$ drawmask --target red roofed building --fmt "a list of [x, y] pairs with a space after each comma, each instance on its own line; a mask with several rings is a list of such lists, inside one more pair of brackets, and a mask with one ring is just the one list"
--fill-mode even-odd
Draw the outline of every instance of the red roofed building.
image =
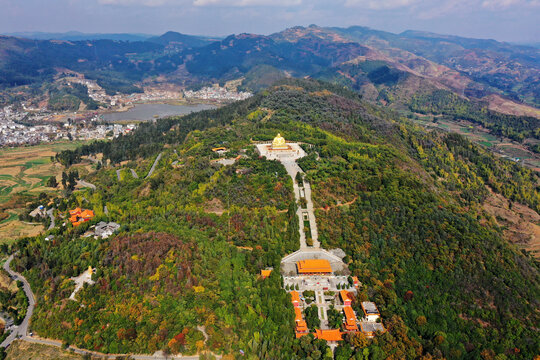
[[349, 293], [347, 290], [341, 290], [340, 293], [340, 295], [345, 306], [351, 306], [352, 299], [350, 298]]
[[345, 327], [347, 331], [358, 331], [357, 320], [356, 316], [353, 310], [350, 306], [345, 306], [343, 309], [345, 316]]
[[325, 340], [329, 342], [335, 342], [343, 340], [342, 335], [342, 334], [339, 329], [335, 329], [327, 330], [316, 329], [316, 333], [315, 336], [317, 339], [321, 339]]
[[300, 300], [299, 293], [296, 291], [291, 291], [291, 300], [293, 304], [293, 306], [298, 307], [300, 306]]
[[94, 216], [95, 216], [93, 211], [91, 210], [86, 210], [88, 209], [82, 210], [83, 209], [77, 207], [76, 209], [72, 210], [69, 211], [70, 215], [69, 219], [73, 226], [77, 226], [84, 222], [91, 220]]
[[295, 307], [295, 317], [296, 327], [295, 329], [297, 338], [308, 333], [308, 329], [306, 321], [302, 319], [302, 311], [299, 307]]
[[298, 273], [306, 275], [313, 274], [328, 274], [332, 273], [332, 269], [329, 261], [322, 259], [309, 259], [307, 260], [302, 260], [297, 262]]

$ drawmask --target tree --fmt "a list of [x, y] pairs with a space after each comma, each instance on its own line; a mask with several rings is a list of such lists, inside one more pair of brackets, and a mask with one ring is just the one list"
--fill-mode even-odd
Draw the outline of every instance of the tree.
[[58, 183], [55, 176], [52, 176], [48, 179], [47, 184], [48, 187], [56, 188], [58, 185]]
[[320, 327], [320, 320], [318, 312], [318, 307], [315, 305], [311, 305], [304, 310], [305, 318], [308, 328], [312, 329], [313, 330]]
[[368, 344], [369, 342], [364, 333], [360, 332], [355, 332], [353, 333], [349, 333], [346, 338], [347, 342], [352, 346], [358, 348], [365, 348]]
[[62, 177], [61, 181], [64, 188], [67, 188], [67, 185], [68, 177], [65, 171], [62, 172]]
[[341, 343], [335, 350], [334, 356], [335, 360], [348, 360], [352, 357], [353, 351], [349, 345]]
[[300, 186], [303, 186], [303, 178], [302, 173], [298, 172], [297, 173], [295, 179], [297, 184]]

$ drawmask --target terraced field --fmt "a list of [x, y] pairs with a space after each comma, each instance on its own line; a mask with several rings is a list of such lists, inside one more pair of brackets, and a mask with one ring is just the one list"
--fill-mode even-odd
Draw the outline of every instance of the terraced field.
[[79, 145], [79, 142], [60, 142], [57, 143], [7, 149], [0, 149], [0, 243], [12, 241], [21, 236], [30, 236], [38, 234], [44, 227], [40, 224], [32, 224], [19, 221], [18, 214], [25, 208], [25, 199], [31, 198], [42, 192], [50, 192], [56, 190], [45, 186], [50, 176], [56, 176], [59, 183], [61, 179], [62, 167], [59, 163], [54, 163], [50, 160], [57, 152], [67, 149], [72, 149]]

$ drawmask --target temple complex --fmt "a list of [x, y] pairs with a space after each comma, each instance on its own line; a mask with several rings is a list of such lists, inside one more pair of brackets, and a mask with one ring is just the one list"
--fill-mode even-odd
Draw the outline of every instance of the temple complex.
[[[262, 156], [270, 160], [277, 160], [282, 164], [293, 181], [293, 190], [298, 207], [297, 211], [300, 249], [284, 257], [281, 262], [280, 271], [283, 277], [283, 286], [290, 293], [295, 315], [295, 333], [298, 338], [310, 333], [314, 334], [315, 338], [327, 340], [330, 346], [334, 349], [345, 334], [361, 331], [368, 336], [373, 336], [385, 330], [381, 323], [377, 321], [374, 315], [379, 316], [373, 312], [371, 304], [362, 303], [363, 314], [356, 314], [353, 308], [360, 283], [356, 277], [350, 277], [350, 272], [347, 265], [343, 260], [346, 254], [340, 249], [327, 250], [322, 248], [318, 238], [318, 232], [315, 214], [315, 210], [311, 197], [311, 186], [304, 176], [298, 177], [298, 174], [305, 174], [296, 161], [307, 155], [304, 149], [309, 149], [309, 145], [303, 147], [297, 142], [288, 142], [279, 134], [271, 141], [255, 143], [257, 152]], [[307, 307], [316, 307], [320, 323], [319, 328], [309, 328], [303, 315]], [[332, 308], [343, 313], [343, 323], [336, 329], [328, 320], [328, 312]], [[266, 275], [261, 271], [262, 277]]]

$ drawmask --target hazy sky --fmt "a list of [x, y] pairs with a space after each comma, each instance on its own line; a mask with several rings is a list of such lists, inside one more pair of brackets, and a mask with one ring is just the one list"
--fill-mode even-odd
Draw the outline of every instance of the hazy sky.
[[222, 35], [245, 32], [267, 34], [297, 25], [344, 26], [361, 25], [387, 31], [398, 32], [408, 29], [431, 31], [441, 33], [518, 42], [540, 42], [540, 0], [237, 0], [0, 0], [0, 33], [27, 31], [62, 32], [73, 30], [85, 32], [122, 32], [160, 34], [169, 30], [190, 34], [211, 35]]

